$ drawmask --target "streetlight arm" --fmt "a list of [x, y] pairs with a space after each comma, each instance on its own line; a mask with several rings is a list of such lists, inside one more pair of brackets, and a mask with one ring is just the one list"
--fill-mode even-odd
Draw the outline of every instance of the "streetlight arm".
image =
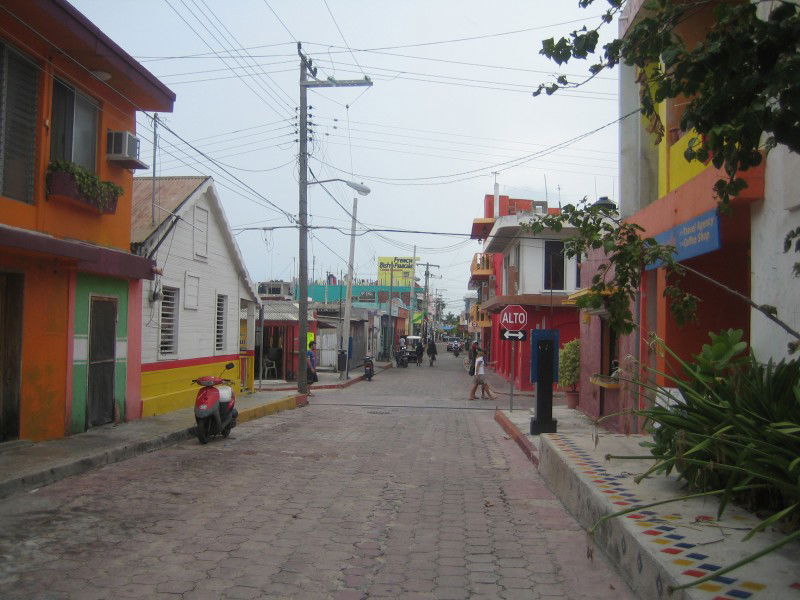
[[341, 182], [345, 183], [349, 187], [353, 189], [360, 195], [365, 196], [371, 193], [371, 189], [362, 183], [358, 183], [353, 181], [346, 180], [338, 178], [334, 178], [330, 179], [309, 181], [307, 185], [319, 184], [331, 182]]

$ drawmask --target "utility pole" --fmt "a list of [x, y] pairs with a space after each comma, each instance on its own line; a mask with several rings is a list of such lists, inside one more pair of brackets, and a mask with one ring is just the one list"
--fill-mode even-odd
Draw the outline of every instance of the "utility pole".
[[416, 245], [413, 246], [412, 265], [412, 271], [410, 299], [410, 314], [408, 331], [408, 335], [414, 335], [413, 324], [415, 309], [415, 288], [416, 258]]
[[355, 234], [357, 219], [357, 196], [354, 195], [353, 201], [350, 239], [348, 268], [347, 291], [345, 308], [344, 323], [345, 332], [344, 339], [345, 351], [346, 355], [345, 360], [345, 368], [340, 374], [340, 379], [343, 380], [349, 379], [350, 359], [350, 338], [352, 307], [352, 295], [355, 241]]
[[392, 261], [390, 267], [390, 282], [389, 305], [389, 322], [391, 330], [389, 353], [389, 358], [392, 359], [392, 355], [394, 344], [394, 335], [395, 327], [392, 318], [393, 292], [393, 273], [394, 257], [392, 257]]
[[157, 138], [157, 128], [158, 118], [157, 113], [154, 113], [153, 124], [153, 144], [152, 177], [152, 187], [151, 210], [151, 225], [156, 226], [156, 160]]
[[[371, 86], [372, 82], [366, 77], [362, 80], [339, 81], [332, 78], [322, 81], [316, 79], [317, 69], [312, 66], [312, 60], [303, 55], [301, 43], [297, 42], [297, 51], [300, 61], [300, 119], [299, 152], [299, 209], [298, 213], [299, 231], [299, 311], [298, 318], [299, 322], [297, 376], [298, 394], [308, 394], [308, 384], [306, 374], [306, 352], [308, 348], [308, 265], [307, 246], [308, 242], [307, 205], [308, 171], [308, 113], [307, 92], [308, 88], [321, 87], [340, 87]], [[309, 72], [313, 79], [309, 81], [308, 76]]]
[[424, 305], [424, 313], [423, 317], [424, 323], [424, 332], [423, 337], [425, 338], [429, 337], [428, 326], [427, 324], [428, 320], [429, 296], [429, 289], [430, 267], [440, 268], [439, 265], [428, 263], [424, 263], [420, 265], [425, 267]]

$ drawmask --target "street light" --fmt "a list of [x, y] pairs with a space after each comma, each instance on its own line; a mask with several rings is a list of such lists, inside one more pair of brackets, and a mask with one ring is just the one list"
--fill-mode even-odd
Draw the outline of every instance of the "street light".
[[[348, 267], [348, 273], [345, 304], [345, 313], [343, 318], [342, 337], [342, 344], [346, 346], [345, 350], [345, 368], [339, 373], [339, 378], [343, 380], [349, 378], [350, 329], [352, 290], [355, 238], [355, 233], [357, 218], [357, 196], [353, 196], [353, 206], [351, 214], [351, 228]], [[335, 181], [343, 182], [348, 186], [356, 191], [359, 195], [366, 196], [371, 192], [370, 188], [364, 184], [342, 179], [337, 179], [317, 180], [311, 181], [306, 185], [318, 184]]]
[[307, 185], [319, 184], [338, 181], [345, 183], [349, 187], [355, 190], [359, 195], [365, 196], [371, 193], [370, 188], [362, 183], [358, 183], [353, 181], [336, 178], [330, 179], [309, 181]]

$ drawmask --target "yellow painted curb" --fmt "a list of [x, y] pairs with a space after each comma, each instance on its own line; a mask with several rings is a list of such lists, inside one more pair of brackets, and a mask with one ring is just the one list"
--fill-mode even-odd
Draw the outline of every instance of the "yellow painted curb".
[[242, 423], [286, 410], [296, 409], [297, 405], [297, 396], [293, 395], [288, 397], [265, 404], [240, 411], [236, 421]]

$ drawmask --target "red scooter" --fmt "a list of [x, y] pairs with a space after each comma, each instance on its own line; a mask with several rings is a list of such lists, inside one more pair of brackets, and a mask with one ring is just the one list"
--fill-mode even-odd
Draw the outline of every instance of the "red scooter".
[[[197, 393], [194, 410], [196, 422], [196, 432], [200, 444], [205, 444], [211, 436], [219, 434], [227, 438], [232, 428], [236, 426], [236, 419], [239, 413], [235, 408], [235, 395], [232, 387], [233, 381], [219, 376], [203, 376], [191, 381], [202, 387]], [[227, 363], [223, 372], [234, 368], [234, 363]]]

